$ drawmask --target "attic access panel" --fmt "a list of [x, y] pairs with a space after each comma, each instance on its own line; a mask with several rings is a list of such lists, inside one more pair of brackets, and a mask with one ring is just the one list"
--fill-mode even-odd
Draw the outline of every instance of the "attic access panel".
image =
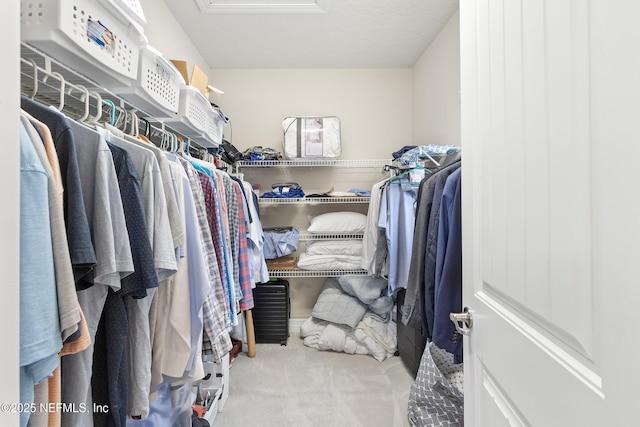
[[327, 12], [329, 0], [195, 0], [201, 12], [206, 13], [257, 13], [274, 14], [279, 13], [283, 14], [288, 13], [298, 13], [321, 14]]

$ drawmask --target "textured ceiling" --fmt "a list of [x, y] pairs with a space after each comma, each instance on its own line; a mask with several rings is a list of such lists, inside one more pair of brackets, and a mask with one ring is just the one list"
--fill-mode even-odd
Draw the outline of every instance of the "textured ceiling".
[[167, 5], [205, 59], [212, 68], [404, 68], [412, 66], [458, 8], [458, 0], [329, 0], [328, 12], [321, 14], [229, 14], [201, 13], [195, 0], [164, 0]]

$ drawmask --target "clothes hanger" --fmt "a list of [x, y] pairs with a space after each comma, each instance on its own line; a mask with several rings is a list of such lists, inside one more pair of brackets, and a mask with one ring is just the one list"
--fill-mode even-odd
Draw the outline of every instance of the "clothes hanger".
[[85, 103], [84, 104], [84, 112], [82, 116], [78, 119], [77, 120], [81, 122], [83, 122], [89, 117], [90, 111], [89, 112], [90, 104], [90, 95], [89, 90], [84, 86], [79, 84], [75, 84], [76, 88], [84, 92], [83, 93], [80, 100]]
[[[60, 81], [60, 94], [59, 103], [57, 107], [53, 106], [59, 111], [62, 111], [64, 107], [65, 103], [65, 96], [66, 82], [64, 77], [58, 72], [49, 72], [45, 70], [41, 70], [44, 75], [42, 79], [42, 83], [46, 83], [50, 76], [56, 78]], [[31, 96], [31, 99], [34, 99], [37, 94], [39, 87], [38, 73], [40, 68], [39, 68], [34, 59], [29, 59], [33, 69], [33, 88]]]
[[111, 107], [110, 110], [110, 116], [109, 125], [114, 126], [116, 121], [115, 112], [116, 108], [115, 103], [111, 100], [106, 98], [102, 101]]
[[142, 117], [138, 119], [143, 122], [145, 125], [144, 134], [140, 134], [139, 130], [138, 133], [138, 137], [143, 136], [148, 140], [150, 136], [151, 125], [149, 121], [146, 118]]
[[137, 115], [134, 109], [130, 111], [131, 117], [131, 125], [129, 134], [130, 136], [134, 136], [138, 134], [139, 132], [139, 124]]
[[37, 93], [38, 89], [38, 67], [34, 59], [30, 58], [29, 61], [31, 64], [33, 68], [33, 88], [31, 96], [31, 99], [34, 99]]
[[164, 127], [164, 123], [162, 123], [161, 126], [161, 132], [162, 138], [160, 148], [165, 151], [170, 151], [169, 148], [169, 143], [170, 145], [168, 133], [166, 131]]
[[90, 91], [89, 92], [96, 100], [96, 115], [87, 117], [84, 121], [85, 124], [96, 126], [99, 125], [99, 121], [102, 116], [102, 108], [103, 100], [100, 94], [96, 92]]
[[424, 154], [429, 158], [438, 166], [440, 164], [427, 153], [416, 153], [413, 162], [416, 166], [407, 170], [396, 176], [390, 178], [388, 184], [406, 184], [415, 185], [420, 184], [423, 178], [432, 173], [433, 171], [423, 166], [418, 159], [419, 155]]
[[114, 126], [117, 129], [123, 132], [125, 131], [128, 114], [128, 112], [124, 109], [116, 105], [115, 108], [117, 115]]
[[45, 75], [43, 78], [43, 84], [47, 81], [50, 76], [57, 78], [60, 82], [60, 93], [59, 104], [56, 108], [60, 113], [64, 109], [65, 103], [66, 82], [64, 76], [58, 72], [53, 72], [49, 73], [45, 73]]

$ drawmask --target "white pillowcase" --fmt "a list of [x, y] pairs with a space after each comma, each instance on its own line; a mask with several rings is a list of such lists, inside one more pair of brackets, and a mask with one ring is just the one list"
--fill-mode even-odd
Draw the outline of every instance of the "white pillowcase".
[[320, 234], [321, 233], [334, 233], [349, 234], [362, 233], [364, 232], [367, 219], [366, 215], [360, 213], [344, 211], [346, 212], [332, 212], [309, 218], [310, 225], [307, 231], [310, 233]]
[[309, 255], [348, 255], [361, 256], [363, 252], [363, 245], [361, 240], [339, 240], [333, 241], [315, 240], [306, 242], [306, 253]]

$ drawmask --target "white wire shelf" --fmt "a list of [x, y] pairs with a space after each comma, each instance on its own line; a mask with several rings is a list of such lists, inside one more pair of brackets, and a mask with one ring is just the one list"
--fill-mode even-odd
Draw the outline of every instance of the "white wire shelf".
[[305, 233], [299, 233], [299, 241], [324, 240], [328, 241], [335, 240], [359, 240], [363, 239], [363, 233], [349, 234], [333, 234], [325, 233], [321, 234]]
[[367, 270], [362, 269], [346, 270], [305, 270], [297, 268], [291, 270], [269, 270], [269, 276], [272, 277], [291, 278], [300, 277], [315, 277], [319, 278], [326, 277], [337, 277], [347, 275], [355, 275], [364, 276], [368, 274]]
[[387, 159], [375, 159], [365, 160], [361, 159], [347, 160], [313, 159], [301, 159], [297, 160], [275, 160], [253, 161], [240, 161], [236, 163], [236, 168], [259, 168], [282, 167], [314, 167], [367, 168], [379, 168], [392, 163]]
[[[164, 124], [165, 118], [156, 118], [135, 103], [127, 101], [121, 96], [91, 79], [60, 62], [29, 44], [22, 42], [20, 47], [21, 51], [20, 68], [21, 94], [37, 101], [45, 105], [53, 106], [72, 119], [81, 121], [89, 116], [94, 117], [101, 117], [101, 121], [108, 121], [109, 112], [113, 111], [119, 117], [124, 112], [134, 112], [138, 118], [144, 118], [155, 124], [158, 130], [171, 132], [190, 140], [190, 144], [200, 147], [217, 146], [211, 142], [207, 143], [200, 138], [195, 142], [192, 137], [201, 136], [186, 132], [181, 132], [169, 125]], [[125, 120], [130, 121], [130, 117], [124, 113]]]
[[285, 204], [292, 205], [290, 204], [306, 205], [329, 204], [368, 204], [370, 200], [370, 197], [357, 196], [355, 197], [322, 197], [300, 198], [259, 198], [259, 205], [278, 205]]

